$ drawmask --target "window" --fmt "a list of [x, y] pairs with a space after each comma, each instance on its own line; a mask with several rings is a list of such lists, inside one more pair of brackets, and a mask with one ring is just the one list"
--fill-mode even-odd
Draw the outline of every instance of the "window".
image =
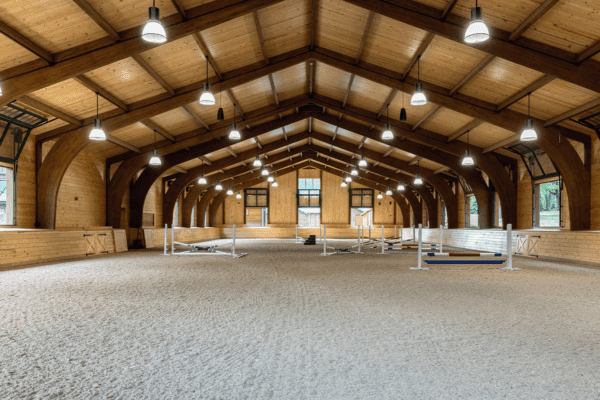
[[298, 183], [297, 203], [298, 211], [298, 225], [302, 227], [313, 227], [320, 226], [321, 206], [321, 201], [320, 178], [299, 178]]
[[353, 208], [373, 208], [373, 196], [374, 192], [373, 189], [352, 189], [348, 192], [350, 192], [350, 206]]
[[15, 225], [15, 218], [16, 214], [15, 205], [15, 189], [16, 189], [14, 173], [12, 168], [0, 166], [0, 225]]
[[267, 189], [244, 189], [245, 205], [245, 210], [246, 226], [251, 227], [267, 226], [268, 220], [269, 190]]
[[466, 227], [477, 228], [479, 227], [478, 222], [478, 206], [477, 201], [474, 195], [469, 196], [465, 197], [465, 215], [466, 213], [465, 225]]
[[562, 182], [558, 180], [548, 182], [534, 185], [533, 202], [533, 227], [561, 227], [561, 196]]

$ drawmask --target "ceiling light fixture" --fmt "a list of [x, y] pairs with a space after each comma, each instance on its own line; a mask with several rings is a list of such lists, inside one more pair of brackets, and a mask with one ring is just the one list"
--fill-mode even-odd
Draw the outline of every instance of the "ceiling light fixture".
[[383, 196], [381, 192], [379, 192], [377, 196], [377, 199], [383, 199]]
[[277, 187], [278, 185], [279, 184], [275, 181], [274, 181], [271, 186], [273, 187]]
[[400, 121], [405, 122], [407, 119], [407, 113], [404, 104], [405, 93], [404, 92], [404, 81], [402, 81], [402, 106], [400, 114]]
[[220, 180], [215, 187], [215, 190], [220, 191], [224, 188], [222, 186], [220, 182]]
[[393, 132], [391, 130], [389, 122], [389, 102], [386, 106], [386, 111], [387, 117], [386, 128], [384, 132], [382, 134], [382, 140], [390, 140], [394, 138]]
[[476, 7], [471, 9], [471, 21], [465, 32], [464, 42], [471, 44], [483, 42], [489, 39], [490, 34], [488, 28], [482, 18], [482, 8], [478, 7], [477, 0], [476, 1]]
[[145, 26], [142, 33], [142, 38], [146, 41], [153, 43], [165, 43], [167, 39], [166, 31], [165, 30], [160, 22], [160, 17], [159, 8], [155, 7], [155, 0], [153, 2], [153, 7], [149, 7], [149, 17], [148, 21]]
[[532, 141], [537, 140], [537, 133], [534, 128], [533, 124], [533, 120], [530, 117], [530, 99], [531, 93], [528, 93], [528, 117], [526, 121], [525, 127], [522, 133], [521, 132], [520, 140], [523, 141]]
[[96, 92], [97, 100], [97, 115], [96, 119], [94, 119], [93, 127], [89, 135], [89, 139], [93, 140], [100, 141], [106, 140], [106, 135], [102, 128], [101, 124], [101, 120], [99, 118], [99, 94], [100, 93]]
[[237, 199], [241, 199], [242, 197], [241, 192], [240, 194], [239, 190], [236, 196]]
[[465, 155], [465, 156], [462, 161], [462, 165], [465, 166], [472, 166], [474, 165], [474, 161], [472, 157], [471, 156], [469, 144], [469, 132], [471, 131], [467, 131], [467, 149]]
[[351, 175], [353, 176], [357, 176], [358, 174], [358, 169], [354, 166], [351, 171]]
[[256, 157], [253, 163], [253, 166], [256, 167], [261, 167], [262, 165], [262, 163], [258, 155], [256, 155]]
[[352, 180], [351, 176], [348, 175], [345, 179], [346, 182], [348, 183], [352, 182]]
[[[224, 113], [224, 111], [222, 107], [222, 90], [220, 90], [219, 94], [220, 99], [219, 100], [220, 106], [218, 110], [217, 117], [217, 121], [221, 121], [220, 122], [225, 120]], [[220, 85], [220, 89], [221, 89], [222, 82]]]
[[417, 163], [418, 168], [418, 172], [415, 178], [414, 183], [415, 185], [419, 186], [423, 184], [423, 181], [420, 176], [420, 169], [419, 160]]
[[402, 182], [400, 182], [397, 188], [398, 191], [404, 191], [405, 189], [405, 187]]
[[204, 185], [208, 182], [207, 181], [205, 177], [203, 172], [204, 170], [204, 162], [205, 161], [201, 160], [202, 164], [202, 171], [201, 176], [198, 181], [198, 184], [203, 185]]
[[361, 159], [358, 164], [360, 168], [361, 167], [367, 167], [368, 164], [367, 163], [364, 156], [362, 156]]
[[228, 195], [233, 195], [233, 190], [230, 188], [229, 187], [226, 193]]
[[206, 81], [204, 85], [204, 91], [200, 97], [199, 102], [202, 105], [206, 105], [210, 106], [215, 105], [216, 102], [211, 90], [211, 86], [207, 79], [209, 79], [208, 72], [209, 57], [207, 55], [206, 58]]
[[270, 174], [269, 173], [267, 169], [263, 167], [262, 169], [261, 167], [261, 174], [262, 176], [266, 176]]
[[234, 108], [234, 121], [232, 127], [232, 129], [229, 134], [229, 139], [232, 140], [239, 140], [241, 139], [241, 135], [237, 127], [236, 118], [236, 104], [233, 104]]
[[267, 179], [267, 181], [271, 183], [275, 181], [273, 176], [269, 176]]
[[157, 153], [156, 146], [156, 130], [154, 130], [154, 137], [155, 135], [154, 142], [154, 147], [153, 154], [149, 162], [149, 165], [152, 166], [159, 166], [163, 163]]
[[388, 196], [392, 196], [392, 192], [390, 188], [388, 188], [386, 192], [387, 197]]
[[343, 180], [341, 184], [341, 187], [345, 187], [343, 188], [347, 187], [347, 184], [345, 180]]
[[411, 99], [411, 105], [415, 106], [419, 106], [426, 105], [427, 103], [427, 99], [423, 91], [423, 87], [421, 82], [420, 81], [420, 57], [419, 55], [417, 59], [418, 69], [418, 78], [417, 82], [415, 86], [415, 91]]

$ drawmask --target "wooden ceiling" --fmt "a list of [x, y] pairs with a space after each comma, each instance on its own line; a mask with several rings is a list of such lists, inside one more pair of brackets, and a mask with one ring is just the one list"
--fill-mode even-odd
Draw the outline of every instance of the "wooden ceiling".
[[[153, 148], [154, 130], [159, 132], [159, 147], [207, 133], [232, 122], [236, 104], [238, 123], [243, 130], [296, 112], [294, 102], [311, 97], [327, 115], [336, 117], [330, 122], [308, 118], [205, 156], [209, 162], [299, 134], [313, 131], [332, 137], [331, 143], [315, 142], [332, 149], [337, 140], [353, 144], [360, 155], [362, 147], [411, 163], [421, 159], [408, 152], [357, 133], [355, 129], [344, 129], [334, 120], [350, 122], [373, 130], [372, 120], [386, 121], [386, 104], [393, 124], [415, 132], [434, 133], [448, 141], [467, 141], [466, 131], [472, 145], [513, 157], [501, 147], [517, 142], [509, 126], [481, 119], [431, 101], [423, 107], [410, 107], [410, 98], [418, 75], [416, 62], [420, 55], [420, 78], [426, 90], [445, 99], [458, 99], [485, 111], [527, 113], [527, 92], [531, 92], [531, 116], [562, 127], [572, 140], [595, 133], [571, 120], [600, 110], [600, 26], [597, 22], [600, 0], [483, 0], [479, 2], [493, 37], [486, 45], [467, 45], [460, 39], [475, 1], [465, 0], [247, 0], [156, 0], [170, 40], [164, 45], [148, 45], [139, 38], [151, 0], [54, 0], [50, 2], [10, 2], [5, 5], [0, 23], [2, 52], [0, 58], [2, 105], [12, 100], [49, 118], [51, 122], [33, 131], [38, 141], [50, 141], [76, 129], [86, 133], [96, 113], [96, 92], [100, 93], [99, 112], [110, 138], [107, 142], [89, 144], [95, 153], [114, 162]], [[198, 105], [199, 90], [206, 79], [212, 82], [218, 105], [209, 107]], [[442, 165], [424, 158], [420, 165], [434, 171]], [[399, 114], [403, 104], [409, 113], [406, 123], [399, 125]], [[203, 163], [194, 159], [178, 166], [187, 170]], [[225, 109], [226, 122], [216, 121], [219, 104]], [[206, 73], [205, 56], [209, 57], [212, 65]]]

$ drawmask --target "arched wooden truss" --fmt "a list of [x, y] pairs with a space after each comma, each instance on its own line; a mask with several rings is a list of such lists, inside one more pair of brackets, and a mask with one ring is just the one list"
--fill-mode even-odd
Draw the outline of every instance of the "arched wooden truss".
[[[533, 118], [540, 139], [535, 143], [551, 158], [561, 175], [568, 194], [571, 230], [589, 229], [591, 208], [590, 137], [567, 120], [600, 106], [600, 62], [594, 56], [600, 49], [600, 42], [582, 44], [578, 53], [530, 38], [527, 31], [538, 20], [554, 18], [547, 11], [560, 5], [544, 3], [509, 31], [504, 27], [493, 27], [494, 38], [476, 47], [486, 55], [475, 54], [473, 48], [464, 44], [461, 37], [468, 21], [453, 11], [455, 0], [442, 10], [413, 0], [376, 1], [358, 0], [324, 0], [300, 3], [289, 0], [227, 0], [211, 2], [191, 9], [172, 8], [163, 20], [170, 42], [189, 40], [195, 51], [210, 57], [214, 73], [178, 85], [168, 70], [162, 74], [145, 54], [159, 55], [169, 47], [145, 43], [139, 36], [140, 25], [120, 32], [88, 5], [81, 10], [92, 18], [86, 22], [105, 31], [106, 37], [60, 50], [46, 49], [13, 27], [1, 28], [4, 34], [38, 58], [3, 70], [1, 106], [15, 100], [49, 114], [65, 122], [36, 136], [37, 144], [55, 140], [37, 174], [37, 217], [39, 227], [54, 229], [59, 189], [64, 175], [75, 158], [84, 148], [98, 149], [87, 137], [93, 117], [91, 112], [69, 115], [61, 105], [46, 104], [43, 89], [68, 80], [100, 94], [110, 106], [100, 114], [110, 145], [128, 149], [107, 158], [107, 165], [121, 163], [107, 185], [107, 224], [119, 227], [122, 200], [133, 181], [130, 198], [131, 226], [140, 226], [143, 203], [152, 184], [170, 169], [236, 144], [225, 139], [232, 121], [209, 121], [192, 108], [206, 79], [239, 111], [244, 140], [260, 138], [282, 128], [286, 140], [297, 144], [306, 139], [314, 147], [328, 146], [328, 168], [340, 167], [337, 163], [349, 163], [347, 152], [364, 155], [372, 161], [400, 172], [374, 165], [368, 175], [388, 178], [413, 176], [416, 169], [437, 192], [447, 206], [450, 227], [458, 227], [458, 199], [447, 183], [452, 177], [435, 173], [434, 168], [416, 168], [413, 163], [374, 149], [382, 144], [458, 173], [471, 187], [479, 205], [481, 228], [492, 227], [492, 185], [498, 194], [505, 223], [517, 223], [517, 190], [505, 167], [515, 167], [515, 160], [497, 151], [517, 141], [527, 115], [516, 105], [526, 94], [557, 83], [565, 90], [594, 92], [596, 97], [546, 117], [540, 110]], [[410, 123], [391, 118], [397, 138], [385, 143], [380, 138], [385, 124], [384, 105], [392, 103], [418, 81], [414, 69], [418, 56], [424, 61], [435, 55], [436, 39], [474, 59], [468, 73], [448, 86], [438, 76], [420, 77], [429, 100], [435, 106]], [[248, 22], [255, 23], [258, 47], [264, 58], [235, 64], [211, 55], [211, 49], [220, 44], [212, 41], [211, 28], [225, 25], [231, 27]], [[477, 91], [462, 90], [477, 80], [491, 64], [506, 60], [534, 77], [502, 101], [492, 102], [473, 96]], [[99, 72], [104, 67], [131, 59], [160, 89], [154, 94], [125, 102], [95, 82], [111, 80]], [[420, 45], [402, 57], [373, 55], [373, 46], [387, 46], [376, 30], [384, 15], [388, 25], [413, 34]], [[461, 167], [460, 161], [468, 146], [458, 138], [468, 130], [475, 130], [482, 124], [514, 134], [492, 144], [470, 146], [477, 167], [491, 180], [489, 187], [478, 170]], [[276, 46], [278, 36], [285, 35], [272, 26], [267, 38], [260, 23], [268, 23], [268, 16], [292, 14], [292, 10], [304, 9], [304, 17], [289, 17], [306, 23], [293, 31], [306, 31], [306, 35]], [[153, 147], [141, 139], [132, 144], [122, 132], [132, 130], [139, 123], [166, 138], [156, 144], [164, 162], [162, 168], [145, 168]], [[325, 9], [364, 15], [356, 21], [365, 31], [360, 35], [326, 33], [333, 22], [319, 12]], [[471, 119], [450, 136], [429, 129], [428, 122], [444, 111]], [[195, 122], [195, 128], [172, 134], [159, 123], [166, 113], [184, 110]], [[246, 106], [235, 100], [261, 82], [269, 82], [273, 100]], [[182, 192], [194, 180], [199, 168], [193, 165], [184, 179], [177, 179], [165, 197], [165, 218], [177, 191]], [[376, 106], [367, 98], [355, 101], [353, 92], [373, 86], [380, 91]], [[428, 209], [431, 220], [438, 222], [430, 189], [417, 188]], [[226, 168], [233, 161], [222, 158], [205, 170], [233, 176], [237, 172]], [[305, 80], [305, 88], [278, 92], [276, 82]], [[308, 120], [309, 131], [287, 137], [285, 129]], [[338, 130], [362, 136], [360, 153], [351, 141], [338, 136]], [[349, 77], [345, 95], [327, 87], [343, 77]], [[568, 139], [584, 144], [584, 163]], [[194, 202], [192, 198], [183, 204], [185, 224]], [[247, 160], [254, 150], [241, 150], [238, 161]], [[259, 153], [274, 152], [279, 144], [267, 144]], [[502, 20], [502, 6], [485, 12], [498, 13], [496, 20]], [[200, 188], [193, 186], [189, 193], [198, 198]], [[335, 46], [334, 35], [340, 43], [347, 42], [349, 46]], [[575, 36], [579, 26], [569, 26]], [[589, 22], [580, 20], [581, 30]]]

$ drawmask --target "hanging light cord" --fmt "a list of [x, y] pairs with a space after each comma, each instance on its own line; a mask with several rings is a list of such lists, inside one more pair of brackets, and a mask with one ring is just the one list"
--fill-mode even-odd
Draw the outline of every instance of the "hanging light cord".
[[97, 119], [100, 119], [98, 118], [99, 116], [99, 94], [100, 93], [96, 92], [97, 98]]
[[530, 118], [530, 100], [531, 92], [529, 92], [528, 95], [528, 118]]
[[156, 130], [154, 130], [154, 150], [156, 150]]
[[208, 82], [209, 77], [208, 75], [208, 71], [209, 57], [207, 56], [205, 56], [206, 60], [206, 75], [207, 73], [206, 79], [207, 84]]
[[386, 120], [388, 127], [389, 125], [389, 102], [386, 107], [386, 116], [387, 122]]
[[419, 55], [417, 59], [418, 69], [418, 82], [420, 82], [420, 60], [421, 56]]
[[403, 109], [405, 105], [404, 100], [404, 81], [402, 81], [402, 107]]

